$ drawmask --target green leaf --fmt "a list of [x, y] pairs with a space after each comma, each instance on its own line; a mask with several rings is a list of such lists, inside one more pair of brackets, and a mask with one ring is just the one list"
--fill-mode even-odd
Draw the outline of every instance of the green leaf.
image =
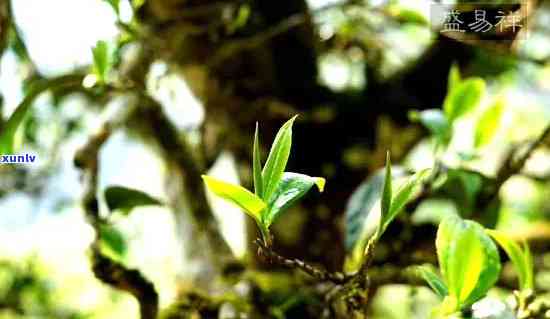
[[456, 119], [474, 109], [480, 103], [485, 91], [485, 81], [479, 78], [471, 78], [461, 82], [449, 92], [444, 102], [443, 109], [448, 120], [452, 123]]
[[[354, 191], [347, 204], [345, 212], [345, 224], [346, 228], [345, 245], [347, 254], [346, 261], [346, 271], [353, 272], [361, 264], [364, 254], [365, 246], [373, 232], [380, 226], [371, 224], [369, 216], [375, 211], [376, 205], [381, 199], [384, 186], [384, 182], [387, 178], [385, 176], [387, 169], [380, 169], [373, 174]], [[391, 170], [393, 179], [401, 178], [405, 176], [405, 170], [398, 166], [394, 166]]]
[[127, 214], [134, 208], [142, 206], [158, 205], [162, 205], [162, 202], [139, 190], [124, 187], [120, 186], [111, 186], [106, 188], [105, 193], [104, 191], [106, 203], [110, 211], [114, 211], [117, 210], [125, 214]]
[[487, 230], [487, 232], [504, 250], [513, 264], [518, 274], [519, 282], [519, 286], [521, 290], [528, 289], [533, 289], [534, 285], [533, 280], [533, 263], [529, 248], [526, 244], [525, 246], [525, 250], [522, 250], [519, 244], [508, 237], [505, 233], [494, 230]]
[[301, 174], [285, 172], [281, 180], [272, 195], [268, 203], [268, 208], [262, 216], [263, 224], [268, 228], [278, 216], [306, 194], [310, 190], [313, 185], [316, 185], [320, 192], [324, 191], [325, 179], [320, 177], [312, 177]]
[[416, 188], [420, 182], [424, 179], [429, 170], [424, 170], [417, 173], [411, 177], [399, 188], [397, 192], [391, 200], [391, 204], [387, 213], [383, 213], [381, 217], [380, 226], [378, 233], [378, 237], [382, 236], [385, 231], [389, 225], [402, 210], [407, 203], [412, 197]]
[[462, 217], [468, 217], [472, 212], [474, 210], [477, 199], [484, 186], [491, 182], [483, 175], [477, 172], [460, 169], [449, 168], [444, 175], [444, 180], [440, 186], [435, 190], [438, 197], [450, 199], [455, 202]]
[[262, 172], [262, 176], [264, 185], [263, 190], [263, 198], [268, 200], [277, 186], [284, 172], [290, 153], [292, 138], [292, 126], [297, 116], [294, 116], [281, 127], [278, 132], [273, 143], [265, 165]]
[[467, 221], [455, 216], [446, 219], [440, 224], [437, 235], [436, 242], [437, 254], [441, 272], [449, 291], [449, 296], [447, 304], [451, 304], [456, 308], [448, 311], [456, 311], [473, 303], [485, 295], [497, 280], [500, 272], [500, 261], [497, 248], [481, 226], [473, 221]]
[[413, 111], [409, 112], [409, 118], [413, 121], [421, 123], [425, 127], [429, 130], [432, 135], [443, 145], [447, 145], [450, 141], [452, 132], [452, 128], [444, 113], [439, 109], [429, 109], [420, 112], [418, 111]]
[[263, 198], [263, 181], [261, 167], [262, 167], [261, 162], [261, 158], [259, 142], [259, 126], [256, 121], [256, 126], [254, 138], [253, 153], [253, 174], [255, 194], [260, 198]]
[[492, 105], [484, 111], [477, 123], [475, 131], [475, 139], [474, 144], [476, 148], [484, 145], [490, 142], [494, 136], [498, 129], [501, 119], [504, 107], [505, 102], [502, 98], [498, 98], [493, 105]]
[[17, 133], [21, 126], [36, 97], [49, 88], [52, 84], [47, 81], [41, 81], [31, 87], [21, 103], [17, 106], [15, 110], [7, 121], [3, 126], [0, 132], [0, 154], [6, 155], [8, 154], [12, 154], [17, 151]]
[[254, 218], [259, 225], [261, 224], [261, 218], [260, 214], [263, 209], [266, 208], [266, 204], [257, 196], [241, 186], [232, 184], [204, 175], [202, 177], [208, 189], [218, 196], [237, 205], [253, 218]]
[[460, 70], [457, 63], [455, 62], [454, 62], [451, 67], [449, 72], [448, 79], [448, 92], [451, 92], [459, 83], [460, 85], [461, 79]]
[[99, 228], [99, 236], [100, 246], [104, 253], [108, 254], [107, 255], [116, 259], [120, 259], [123, 258], [127, 251], [127, 245], [124, 237], [120, 231], [112, 226], [107, 224], [101, 224]]
[[107, 42], [101, 40], [96, 43], [96, 46], [92, 49], [94, 65], [94, 71], [100, 83], [106, 83], [108, 75], [112, 67], [113, 62], [113, 58], [111, 50]]
[[[387, 152], [386, 157], [385, 176], [382, 196], [381, 203], [381, 216], [380, 225], [382, 225], [386, 215], [388, 216], [390, 209], [392, 197], [392, 184], [391, 161], [390, 154], [391, 153]], [[382, 226], [379, 227], [382, 228]]]
[[434, 272], [430, 267], [426, 266], [419, 266], [415, 268], [417, 275], [424, 279], [433, 290], [439, 297], [443, 298], [448, 294], [448, 290], [446, 285], [439, 275]]
[[106, 2], [112, 7], [116, 15], [119, 16], [120, 11], [119, 8], [120, 0], [103, 0]]

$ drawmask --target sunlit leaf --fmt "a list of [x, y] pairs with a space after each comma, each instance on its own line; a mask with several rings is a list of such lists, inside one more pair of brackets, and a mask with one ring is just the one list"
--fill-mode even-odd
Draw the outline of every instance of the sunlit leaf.
[[104, 191], [106, 203], [110, 211], [114, 211], [117, 210], [125, 214], [129, 213], [132, 209], [141, 206], [162, 205], [162, 202], [139, 190], [124, 187], [120, 186], [111, 186], [106, 188], [105, 193]]
[[273, 193], [268, 203], [268, 209], [265, 210], [266, 214], [262, 216], [263, 224], [268, 228], [278, 216], [306, 194], [310, 190], [313, 185], [316, 185], [319, 191], [324, 191], [325, 179], [320, 177], [311, 177], [306, 175], [294, 173], [285, 172], [277, 187]]
[[476, 148], [484, 145], [490, 142], [497, 131], [500, 123], [504, 107], [504, 101], [501, 97], [495, 101], [495, 103], [485, 110], [478, 121], [476, 126], [475, 133], [475, 139], [474, 143]]
[[266, 199], [271, 198], [271, 195], [277, 186], [284, 172], [290, 154], [292, 139], [292, 126], [297, 116], [294, 116], [281, 127], [278, 132], [273, 143], [268, 157], [262, 172], [262, 176], [264, 185], [263, 190], [263, 198]]
[[254, 136], [253, 155], [253, 174], [255, 194], [260, 198], [263, 198], [263, 182], [262, 173], [261, 158], [259, 142], [259, 127], [257, 122]]
[[448, 294], [448, 290], [446, 285], [439, 275], [435, 273], [432, 269], [426, 266], [419, 266], [414, 268], [418, 275], [425, 280], [428, 284], [439, 297], [444, 298]]
[[447, 118], [451, 123], [458, 118], [473, 110], [480, 102], [485, 92], [485, 81], [479, 78], [470, 78], [461, 82], [449, 92], [444, 102], [444, 111]]
[[113, 58], [112, 54], [111, 49], [106, 41], [101, 40], [96, 43], [96, 46], [92, 49], [94, 65], [94, 71], [100, 83], [104, 83], [107, 82], [107, 78], [110, 71], [112, 67], [113, 62]]
[[455, 216], [445, 219], [439, 226], [436, 242], [437, 254], [441, 272], [448, 289], [449, 297], [445, 303], [454, 305], [457, 309], [448, 309], [454, 311], [470, 305], [485, 295], [497, 280], [500, 272], [500, 261], [497, 248], [481, 226], [473, 221], [467, 221]]
[[512, 262], [518, 274], [520, 289], [532, 289], [534, 285], [533, 280], [533, 268], [532, 257], [527, 244], [525, 250], [522, 250], [519, 244], [510, 238], [505, 233], [494, 230], [487, 230], [488, 234], [502, 247]]
[[444, 113], [439, 109], [430, 109], [422, 111], [411, 111], [409, 114], [409, 118], [413, 121], [421, 123], [425, 127], [429, 130], [432, 135], [443, 145], [447, 145], [451, 139], [452, 130], [451, 126]]
[[451, 67], [449, 72], [448, 79], [448, 92], [451, 92], [461, 81], [460, 68], [459, 70], [458, 63], [454, 62]]
[[235, 204], [244, 210], [260, 224], [261, 222], [261, 218], [260, 213], [267, 205], [257, 196], [241, 186], [232, 184], [204, 175], [202, 177], [208, 189], [218, 196], [226, 200]]

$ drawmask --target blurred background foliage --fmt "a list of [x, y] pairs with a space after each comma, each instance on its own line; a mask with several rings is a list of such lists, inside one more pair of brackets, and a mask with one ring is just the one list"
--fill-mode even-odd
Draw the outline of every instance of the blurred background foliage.
[[[251, 241], [257, 236], [249, 220], [235, 208], [208, 196], [210, 209], [195, 175], [203, 172], [228, 180], [252, 186], [250, 165], [254, 124], [258, 120], [265, 135], [262, 139], [264, 155], [278, 127], [293, 114], [299, 113], [289, 168], [328, 179], [325, 194], [312, 194], [273, 225], [278, 251], [319, 264], [331, 270], [341, 270], [346, 254], [346, 209], [371, 207], [361, 195], [373, 173], [383, 165], [387, 149], [406, 171], [431, 167], [438, 157], [448, 170], [443, 186], [388, 229], [390, 241], [381, 243], [375, 263], [388, 271], [403, 268], [419, 260], [435, 262], [433, 242], [436, 226], [444, 215], [455, 214], [476, 219], [530, 242], [536, 255], [536, 289], [550, 291], [550, 206], [546, 200], [550, 190], [550, 144], [545, 140], [518, 172], [500, 187], [499, 206], [487, 209], [483, 196], [486, 178], [493, 178], [512, 150], [537, 138], [550, 122], [550, 9], [548, 1], [526, 0], [522, 5], [532, 6], [524, 32], [515, 41], [465, 43], [442, 35], [430, 17], [430, 1], [371, 1], [289, 0], [265, 1], [121, 0], [0, 0], [0, 128], [25, 97], [36, 95], [18, 134], [22, 142], [20, 152], [37, 154], [38, 161], [31, 165], [0, 165], [0, 318], [138, 318], [138, 303], [130, 295], [103, 284], [93, 276], [89, 248], [96, 237], [80, 200], [85, 192], [79, 169], [73, 165], [76, 152], [107, 122], [115, 127], [99, 151], [97, 185], [99, 213], [110, 221], [101, 227], [101, 252], [130, 268], [136, 268], [155, 285], [161, 310], [179, 300], [191, 308], [201, 298], [187, 293], [196, 290], [216, 292], [231, 286], [237, 296], [262, 296], [263, 300], [247, 302], [262, 305], [264, 318], [310, 318], [304, 314], [319, 308], [319, 300], [310, 296], [307, 280], [284, 272], [265, 275], [266, 266], [257, 262]], [[486, 82], [486, 93], [476, 109], [455, 121], [446, 150], [433, 153], [437, 138], [415, 121], [411, 111], [441, 108], [448, 93], [448, 75], [453, 65], [466, 77], [480, 77]], [[384, 283], [372, 290], [371, 318], [425, 318], [438, 299], [424, 287]], [[115, 184], [142, 191], [165, 205], [112, 210], [104, 198], [104, 190]], [[476, 125], [497, 98], [502, 105], [500, 120], [489, 140], [481, 147], [476, 146]], [[232, 314], [251, 307], [222, 299], [212, 302], [220, 318], [233, 318]], [[210, 240], [201, 224], [216, 224], [227, 244], [225, 248]], [[232, 254], [239, 260], [234, 269], [217, 265], [217, 255]], [[501, 289], [513, 289], [514, 273], [507, 263]], [[243, 265], [257, 267], [241, 274]], [[39, 83], [46, 83], [45, 89], [37, 93]], [[219, 273], [227, 274], [225, 280], [217, 280]]]

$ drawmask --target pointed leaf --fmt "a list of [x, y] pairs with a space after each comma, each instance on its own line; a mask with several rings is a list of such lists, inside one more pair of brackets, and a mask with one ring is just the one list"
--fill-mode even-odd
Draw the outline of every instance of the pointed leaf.
[[448, 288], [450, 300], [455, 300], [456, 309], [450, 309], [455, 311], [470, 305], [485, 295], [497, 280], [500, 272], [500, 259], [495, 245], [485, 232], [482, 226], [472, 221], [466, 221], [454, 216], [446, 219], [439, 226], [436, 242], [437, 253], [441, 271]]
[[418, 275], [425, 280], [428, 284], [433, 290], [440, 298], [444, 298], [448, 294], [448, 290], [446, 285], [442, 279], [429, 267], [425, 266], [419, 266], [414, 268]]
[[397, 192], [394, 196], [391, 201], [390, 208], [386, 214], [382, 215], [380, 227], [378, 234], [379, 238], [384, 232], [389, 225], [402, 210], [412, 197], [417, 187], [429, 171], [430, 170], [424, 170], [419, 172], [411, 177], [399, 188]]
[[209, 176], [203, 175], [202, 177], [208, 189], [218, 196], [226, 200], [235, 204], [244, 210], [259, 223], [261, 222], [260, 212], [267, 206], [260, 198], [241, 186], [228, 183]]
[[[372, 175], [355, 190], [349, 200], [345, 211], [346, 221], [346, 235], [345, 246], [348, 253], [355, 247], [361, 237], [368, 235], [365, 231], [366, 226], [369, 215], [373, 210], [376, 204], [381, 198], [384, 186], [386, 169], [381, 169]], [[396, 178], [403, 177], [405, 171], [400, 167], [394, 166], [392, 169], [392, 178]]]
[[[380, 226], [380, 222], [375, 218], [373, 218], [380, 208], [377, 204], [381, 203], [381, 199], [384, 185], [386, 168], [379, 170], [372, 175], [355, 190], [349, 200], [345, 212], [345, 222], [346, 230], [345, 245], [347, 254], [345, 264], [345, 271], [351, 273], [357, 270], [362, 263], [367, 242]], [[393, 166], [391, 170], [392, 174], [392, 179], [400, 179], [404, 178], [406, 171], [401, 167], [397, 166]]]
[[277, 186], [284, 172], [290, 153], [292, 138], [292, 126], [297, 116], [294, 116], [281, 127], [278, 132], [273, 143], [265, 165], [262, 172], [262, 176], [264, 185], [263, 190], [263, 198], [267, 199], [271, 198], [271, 195]]
[[110, 48], [107, 42], [100, 40], [92, 50], [93, 55], [94, 67], [94, 71], [98, 79], [101, 83], [105, 83], [107, 81], [107, 77], [112, 67], [113, 62], [112, 53]]
[[472, 78], [463, 81], [451, 90], [448, 94], [444, 102], [444, 111], [446, 116], [451, 123], [457, 118], [471, 111], [480, 103], [485, 91], [485, 81], [479, 78]]
[[285, 172], [277, 187], [271, 196], [265, 216], [262, 216], [263, 224], [268, 228], [278, 216], [306, 194], [310, 189], [315, 184], [321, 193], [324, 190], [325, 180], [324, 178], [316, 177], [312, 177], [301, 174]]
[[104, 191], [106, 203], [110, 211], [118, 210], [124, 214], [128, 214], [133, 208], [141, 206], [162, 205], [162, 202], [139, 190], [124, 187], [120, 186], [111, 186], [106, 188], [105, 193]]
[[526, 251], [523, 251], [518, 243], [514, 241], [502, 232], [494, 230], [487, 230], [487, 232], [504, 250], [513, 264], [518, 274], [520, 289], [533, 289], [533, 271], [530, 253], [528, 246]]
[[454, 62], [451, 67], [449, 72], [448, 79], [448, 92], [451, 92], [461, 81], [461, 77], [459, 68], [457, 63], [455, 62]]
[[474, 143], [476, 148], [484, 145], [489, 143], [492, 139], [496, 132], [497, 132], [502, 115], [504, 107], [504, 101], [501, 97], [496, 102], [487, 109], [483, 113], [477, 123], [475, 131], [475, 139]]
[[253, 155], [253, 174], [255, 193], [258, 197], [263, 199], [263, 183], [261, 163], [261, 158], [259, 142], [259, 127], [257, 122], [254, 136]]

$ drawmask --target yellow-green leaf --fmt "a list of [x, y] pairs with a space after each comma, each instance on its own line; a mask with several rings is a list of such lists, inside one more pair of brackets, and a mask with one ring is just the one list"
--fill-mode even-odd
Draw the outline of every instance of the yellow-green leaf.
[[504, 101], [502, 98], [498, 98], [492, 105], [483, 112], [477, 123], [475, 131], [475, 139], [474, 143], [476, 148], [484, 145], [490, 142], [494, 136], [498, 129], [501, 119], [504, 107]]
[[500, 261], [497, 248], [481, 226], [475, 222], [463, 220], [459, 217], [453, 216], [447, 218], [439, 225], [436, 241], [436, 245], [439, 264], [442, 275], [448, 288], [449, 300], [453, 300], [454, 309], [447, 309], [451, 312], [470, 305], [484, 296], [497, 280], [500, 272]]
[[461, 77], [459, 68], [457, 63], [455, 62], [454, 62], [451, 67], [449, 72], [448, 79], [448, 92], [452, 91], [461, 81]]
[[203, 175], [202, 177], [208, 189], [218, 196], [226, 200], [235, 204], [244, 210], [259, 223], [261, 220], [260, 213], [267, 205], [257, 196], [241, 186], [225, 182], [209, 176]]
[[263, 198], [263, 183], [261, 163], [261, 158], [259, 142], [259, 127], [257, 122], [255, 131], [253, 149], [253, 174], [255, 193], [258, 197]]
[[447, 118], [451, 123], [459, 117], [473, 110], [480, 102], [485, 92], [485, 80], [478, 78], [471, 78], [463, 81], [454, 87], [452, 89], [448, 94], [444, 102], [443, 108]]
[[94, 65], [93, 69], [100, 83], [104, 83], [107, 82], [108, 75], [112, 67], [113, 61], [112, 51], [107, 42], [100, 40], [92, 50], [93, 56]]
[[520, 289], [532, 289], [534, 285], [533, 280], [533, 266], [532, 257], [530, 253], [529, 247], [525, 244], [525, 250], [522, 250], [519, 244], [508, 237], [505, 233], [494, 230], [487, 230], [488, 234], [502, 247], [512, 262], [518, 274], [519, 284]]

